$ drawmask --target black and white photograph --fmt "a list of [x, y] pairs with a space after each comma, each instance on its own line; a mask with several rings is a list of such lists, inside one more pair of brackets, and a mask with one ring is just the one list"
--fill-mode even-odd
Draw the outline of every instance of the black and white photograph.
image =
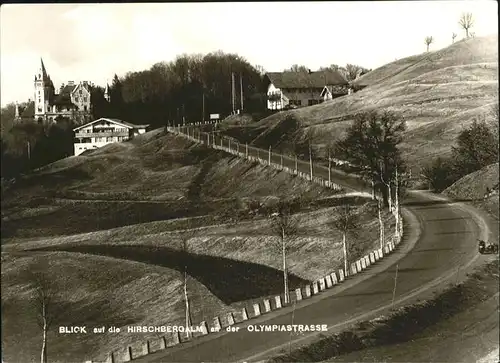
[[100, 3], [6, 3], [0, 7], [1, 115], [1, 363], [217, 363], [360, 362], [499, 363], [499, 144], [498, 5], [497, 1], [407, 1], [311, 1]]

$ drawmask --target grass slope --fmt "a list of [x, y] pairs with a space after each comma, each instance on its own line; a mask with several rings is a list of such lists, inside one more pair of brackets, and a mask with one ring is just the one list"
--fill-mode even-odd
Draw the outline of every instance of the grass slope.
[[[499, 217], [499, 164], [495, 163], [481, 169], [465, 176], [443, 191], [443, 194], [456, 199], [471, 200], [474, 205], [487, 211], [498, 219]], [[490, 194], [485, 197], [486, 193], [489, 188]]]
[[[30, 362], [39, 355], [40, 333], [35, 320], [30, 279], [26, 272], [36, 265], [44, 265], [44, 274], [58, 294], [57, 305], [62, 310], [49, 334], [49, 360], [56, 362], [83, 361], [90, 358], [103, 360], [108, 352], [131, 345], [137, 350], [138, 344], [156, 334], [109, 334], [59, 335], [56, 327], [84, 324], [88, 327], [113, 326], [124, 329], [129, 325], [182, 324], [183, 308], [179, 253], [182, 230], [189, 220], [195, 228], [189, 242], [189, 289], [193, 321], [198, 322], [246, 306], [267, 296], [280, 293], [282, 284], [281, 257], [265, 214], [251, 216], [237, 224], [219, 216], [223, 212], [247, 208], [252, 199], [265, 203], [279, 195], [305, 195], [318, 203], [301, 211], [299, 234], [290, 243], [289, 262], [292, 286], [318, 278], [341, 265], [341, 235], [328, 225], [336, 215], [338, 198], [329, 198], [330, 192], [292, 176], [242, 161], [217, 151], [203, 149], [180, 138], [155, 130], [128, 142], [117, 144], [56, 162], [18, 180], [5, 188], [2, 200], [2, 356], [9, 362]], [[356, 239], [349, 238], [351, 257], [355, 258], [377, 245], [377, 221], [370, 202], [352, 199], [363, 228]]]

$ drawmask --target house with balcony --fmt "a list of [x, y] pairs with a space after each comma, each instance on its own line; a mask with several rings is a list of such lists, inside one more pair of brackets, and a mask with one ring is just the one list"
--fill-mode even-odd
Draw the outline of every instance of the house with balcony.
[[289, 107], [298, 107], [315, 105], [324, 101], [349, 94], [349, 83], [339, 72], [332, 70], [317, 71], [313, 72], [309, 70], [296, 72], [291, 71], [266, 73], [265, 80], [267, 83], [268, 109], [273, 110], [280, 110]]
[[106, 118], [100, 118], [98, 119], [73, 129], [75, 134], [74, 141], [74, 154], [75, 156], [80, 154], [87, 150], [96, 149], [111, 143], [126, 141], [138, 135], [145, 133], [149, 125], [136, 125], [118, 119]]

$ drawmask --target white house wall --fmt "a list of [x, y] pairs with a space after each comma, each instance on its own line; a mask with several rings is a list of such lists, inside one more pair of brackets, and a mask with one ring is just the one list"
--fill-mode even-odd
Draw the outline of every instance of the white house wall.
[[289, 98], [285, 95], [283, 93], [281, 89], [276, 87], [271, 83], [268, 87], [267, 95], [269, 96], [274, 93], [279, 93], [281, 96], [281, 100], [279, 103], [275, 102], [267, 101], [267, 105], [268, 109], [281, 109], [286, 106], [289, 102]]
[[[87, 150], [92, 150], [117, 142], [125, 141], [139, 134], [142, 134], [146, 132], [146, 128], [130, 128], [123, 125], [105, 119], [75, 130], [74, 155], [78, 155]], [[84, 139], [90, 139], [90, 142], [76, 142]], [[103, 137], [99, 135], [101, 129], [105, 129], [108, 131], [102, 132]], [[116, 132], [116, 136], [112, 134]]]

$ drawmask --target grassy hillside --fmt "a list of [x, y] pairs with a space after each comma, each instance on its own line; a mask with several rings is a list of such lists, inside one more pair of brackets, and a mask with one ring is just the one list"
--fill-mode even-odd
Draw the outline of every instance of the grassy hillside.
[[[460, 199], [470, 200], [476, 205], [484, 209], [497, 218], [499, 218], [499, 164], [495, 163], [481, 169], [465, 176], [443, 191], [443, 193], [453, 198]], [[489, 189], [490, 194], [484, 197]]]
[[81, 156], [61, 160], [33, 174], [18, 180], [5, 191], [2, 200], [2, 238], [74, 234], [160, 220], [209, 215], [215, 217], [233, 210], [240, 210], [249, 199], [265, 200], [280, 195], [290, 194], [288, 190], [294, 190], [295, 195], [303, 194], [312, 199], [329, 195], [330, 192], [284, 173], [243, 162], [222, 152], [207, 149], [190, 143], [181, 138], [155, 131], [143, 138], [130, 143], [114, 144]]
[[255, 142], [264, 144], [273, 142], [272, 128], [286, 129], [282, 124], [288, 115], [292, 115], [301, 125], [299, 131], [292, 127], [288, 132], [300, 135], [309, 130], [315, 135], [314, 143], [321, 146], [341, 136], [351, 123], [355, 113], [374, 109], [394, 111], [406, 120], [408, 128], [406, 139], [402, 147], [411, 164], [418, 168], [428, 162], [432, 157], [449, 153], [455, 138], [462, 129], [472, 123], [474, 118], [490, 117], [490, 111], [498, 101], [498, 35], [464, 40], [440, 50], [406, 58], [390, 63], [372, 71], [361, 77], [358, 82], [368, 86], [361, 91], [317, 105], [279, 113], [266, 118], [255, 124], [255, 128], [267, 128], [264, 132], [256, 138]]
[[[341, 235], [330, 225], [343, 198], [331, 198], [331, 192], [292, 176], [239, 160], [222, 152], [204, 149], [181, 138], [156, 130], [128, 142], [113, 145], [56, 162], [18, 180], [2, 191], [2, 357], [9, 362], [29, 362], [39, 355], [40, 331], [36, 326], [32, 282], [27, 272], [35, 266], [43, 266], [43, 274], [57, 293], [57, 306], [61, 311], [49, 336], [49, 359], [55, 363], [101, 359], [112, 350], [153, 338], [156, 334], [94, 334], [65, 336], [57, 333], [57, 326], [83, 324], [88, 327], [113, 326], [124, 329], [129, 325], [182, 324], [183, 310], [180, 247], [184, 229], [189, 225], [191, 229], [187, 262], [189, 274], [188, 288], [191, 300], [193, 321], [210, 320], [213, 316], [238, 309], [264, 297], [281, 293], [282, 285], [281, 258], [265, 207], [280, 195], [294, 196], [303, 195], [308, 201], [297, 214], [299, 233], [289, 244], [290, 287], [295, 287], [341, 266]], [[351, 257], [358, 257], [378, 244], [376, 215], [370, 201], [350, 197], [363, 228], [356, 240], [349, 240]], [[263, 204], [262, 213], [247, 213], [257, 200]], [[387, 233], [395, 227], [388, 223]], [[242, 217], [238, 222], [231, 219], [236, 216]]]

